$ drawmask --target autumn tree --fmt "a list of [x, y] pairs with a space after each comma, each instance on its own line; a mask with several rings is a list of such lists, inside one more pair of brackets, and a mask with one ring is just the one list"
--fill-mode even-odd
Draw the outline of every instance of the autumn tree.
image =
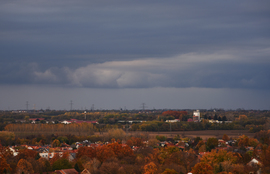
[[212, 166], [214, 170], [218, 168], [220, 163], [227, 161], [231, 162], [232, 164], [236, 163], [238, 159], [232, 152], [228, 152], [224, 150], [220, 150], [217, 152], [216, 150], [212, 150], [211, 152], [202, 156], [201, 161], [201, 162], [206, 163]]
[[104, 162], [105, 160], [109, 158], [114, 157], [116, 156], [113, 150], [109, 147], [105, 145], [104, 146], [100, 146], [96, 148], [97, 152], [96, 150], [96, 157], [100, 162]]
[[167, 171], [169, 172], [173, 172], [176, 171], [174, 172], [178, 173], [182, 174], [181, 173], [183, 174], [187, 173], [187, 172], [184, 166], [176, 164], [177, 163], [173, 163], [169, 164], [165, 164], [161, 166], [163, 170], [164, 169], [165, 169], [164, 172], [168, 169], [173, 170], [173, 171]]
[[57, 139], [56, 139], [52, 142], [51, 147], [60, 147], [61, 145], [60, 141]]
[[204, 143], [201, 147], [200, 145], [200, 148], [198, 150], [199, 154], [201, 152], [206, 152], [207, 151], [206, 146]]
[[159, 141], [157, 139], [151, 138], [153, 139], [149, 139], [148, 142], [148, 146], [153, 147], [157, 146], [157, 145]]
[[205, 142], [202, 140], [201, 139], [195, 147], [196, 151], [197, 150], [203, 145], [205, 145]]
[[17, 155], [19, 159], [22, 158], [26, 159], [27, 158], [35, 158], [38, 154], [38, 152], [33, 150], [27, 149], [20, 149], [19, 152], [19, 154]]
[[270, 146], [266, 147], [267, 146], [263, 147], [261, 155], [261, 159], [263, 164], [263, 172], [266, 173], [270, 173]]
[[10, 165], [8, 164], [6, 160], [2, 154], [0, 154], [0, 173], [4, 173], [4, 171], [8, 172], [6, 171], [11, 171]]
[[156, 174], [158, 170], [156, 164], [153, 162], [151, 162], [147, 164], [143, 167], [144, 169], [144, 174]]
[[256, 139], [247, 137], [246, 135], [243, 135], [239, 137], [238, 140], [238, 146], [244, 148], [246, 147], [244, 146], [249, 146], [256, 147], [259, 143], [260, 142]]
[[31, 158], [27, 158], [27, 160], [32, 166], [35, 173], [39, 173], [41, 170], [42, 172], [41, 167], [41, 166], [39, 162], [37, 162], [39, 161], [34, 158], [30, 157]]
[[178, 174], [174, 169], [170, 169], [166, 168], [164, 172], [161, 174]]
[[227, 134], [224, 134], [222, 138], [223, 140], [227, 142], [228, 140], [229, 142], [229, 138]]
[[245, 166], [242, 164], [234, 164], [233, 166], [232, 164], [232, 169], [231, 173], [236, 174], [242, 174], [247, 173], [245, 170]]
[[247, 116], [245, 115], [239, 115], [239, 121], [243, 121], [247, 120]]
[[83, 146], [85, 147], [80, 147], [78, 150], [77, 155], [76, 153], [76, 158], [80, 158], [85, 155], [86, 156], [90, 158], [95, 158], [96, 156], [96, 149], [93, 147], [89, 147]]
[[17, 170], [19, 173], [23, 173], [22, 172], [26, 174], [30, 174], [34, 173], [33, 166], [28, 161], [24, 159], [20, 159], [17, 165]]
[[143, 145], [143, 142], [141, 138], [132, 137], [125, 143], [129, 146], [135, 146], [139, 147]]
[[197, 156], [193, 150], [191, 148], [188, 152], [180, 151], [179, 149], [172, 147], [168, 147], [170, 148], [165, 148], [160, 150], [158, 158], [160, 164], [167, 164], [165, 165], [172, 164], [176, 164], [182, 166], [184, 166], [186, 171], [189, 171], [197, 162]]
[[95, 158], [92, 159], [83, 164], [83, 167], [88, 170], [91, 174], [95, 174], [98, 173], [98, 168], [99, 168], [101, 164], [100, 161]]
[[125, 131], [124, 131], [121, 129], [110, 129], [112, 130], [108, 131], [108, 138], [111, 139], [113, 138], [117, 140], [117, 139], [122, 140], [126, 135]]
[[39, 158], [38, 160], [40, 168], [41, 168], [41, 171], [46, 172], [52, 171], [51, 170], [51, 166], [49, 161], [45, 158]]
[[195, 174], [214, 174], [213, 168], [211, 167], [212, 166], [204, 162], [201, 162], [197, 164], [192, 168], [192, 173]]
[[15, 139], [15, 135], [14, 132], [4, 131], [0, 131], [0, 140], [2, 144], [7, 146], [12, 144], [12, 141], [13, 143]]
[[106, 161], [103, 163], [102, 164], [99, 170], [100, 170], [100, 173], [109, 174], [118, 174], [119, 172], [120, 167], [119, 162], [116, 158], [111, 158], [111, 160], [107, 161]]

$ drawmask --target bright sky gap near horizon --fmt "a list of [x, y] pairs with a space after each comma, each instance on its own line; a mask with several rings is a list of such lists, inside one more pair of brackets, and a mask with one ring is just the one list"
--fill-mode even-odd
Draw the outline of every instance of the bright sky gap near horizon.
[[17, 109], [26, 109], [26, 101], [29, 101], [29, 109], [33, 108], [35, 103], [36, 109], [70, 109], [70, 100], [72, 100], [74, 109], [90, 109], [94, 103], [96, 109], [140, 109], [142, 103], [146, 103], [147, 109], [207, 109], [214, 108], [235, 109], [239, 108], [250, 109], [270, 109], [270, 1], [262, 0], [216, 1], [212, 0], [200, 1], [143, 1], [101, 0], [97, 1], [45, 0], [29, 0], [23, 1], [16, 0], [12, 1], [0, 1], [0, 110]]

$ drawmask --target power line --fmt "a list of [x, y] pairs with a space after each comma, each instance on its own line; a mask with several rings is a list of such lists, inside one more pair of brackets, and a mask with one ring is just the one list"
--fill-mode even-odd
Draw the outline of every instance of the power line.
[[144, 112], [145, 108], [147, 108], [146, 104], [144, 103], [143, 102], [141, 107]]

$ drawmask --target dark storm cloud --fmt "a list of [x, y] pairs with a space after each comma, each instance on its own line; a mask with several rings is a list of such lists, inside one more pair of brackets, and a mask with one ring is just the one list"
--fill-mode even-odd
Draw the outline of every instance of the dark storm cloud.
[[163, 2], [149, 1], [136, 1], [132, 2], [124, 1], [38, 1], [0, 1], [0, 43], [1, 71], [0, 80], [2, 84], [52, 84], [98, 88], [121, 88], [170, 87], [243, 88], [270, 88], [270, 72], [267, 67], [269, 66], [270, 44], [269, 36], [270, 26], [270, 3], [266, 1], [205, 1], [191, 2], [167, 1]]

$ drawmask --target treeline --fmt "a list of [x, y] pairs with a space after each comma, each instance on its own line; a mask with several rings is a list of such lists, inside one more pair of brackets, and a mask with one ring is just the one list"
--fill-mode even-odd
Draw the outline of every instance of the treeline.
[[86, 135], [92, 135], [94, 132], [94, 128], [93, 124], [88, 123], [84, 123], [76, 124], [78, 123], [73, 123], [71, 124], [26, 124], [8, 124], [5, 128], [6, 132], [7, 131], [18, 133], [23, 133], [45, 134], [67, 134]]
[[206, 120], [204, 120], [201, 122], [179, 122], [171, 123], [159, 121], [154, 121], [144, 122], [136, 124], [133, 124], [131, 128], [132, 131], [157, 131], [155, 132], [162, 131], [188, 131], [209, 130], [244, 130], [244, 129], [248, 130], [252, 133], [259, 132], [260, 130], [264, 130], [267, 126], [266, 127], [267, 120], [265, 119], [261, 119], [261, 121], [247, 122], [235, 121], [231, 123], [211, 123]]
[[[81, 142], [85, 140], [87, 140], [90, 142], [105, 142], [109, 141], [114, 138], [118, 140], [125, 140], [130, 137], [121, 129], [113, 128], [114, 129], [110, 129], [106, 134], [99, 133], [101, 134], [82, 134], [80, 135], [70, 134], [63, 132], [62, 134], [52, 133], [53, 134], [47, 133], [48, 134], [42, 133], [35, 133], [24, 135], [12, 132], [6, 131], [0, 131], [0, 141], [4, 146], [19, 145], [38, 145], [51, 144], [54, 140], [58, 139], [60, 143], [65, 143], [71, 145], [76, 142]], [[148, 133], [133, 132], [132, 136], [134, 137], [138, 137], [146, 139], [148, 138]]]

